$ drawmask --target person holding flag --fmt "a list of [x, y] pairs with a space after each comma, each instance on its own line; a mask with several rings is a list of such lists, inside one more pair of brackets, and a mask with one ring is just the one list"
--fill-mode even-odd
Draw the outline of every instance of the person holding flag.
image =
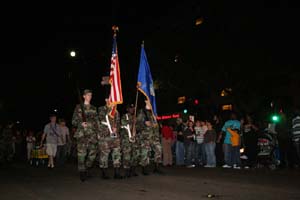
[[134, 104], [128, 104], [126, 108], [126, 112], [121, 118], [121, 130], [120, 130], [122, 149], [123, 167], [125, 170], [125, 177], [128, 178], [132, 176], [139, 176], [136, 172], [136, 167], [138, 166], [139, 162], [140, 147], [139, 142], [136, 136], [136, 115], [135, 108]]
[[109, 154], [112, 153], [112, 157], [114, 170], [114, 179], [120, 179], [123, 177], [120, 175], [121, 157], [121, 152], [119, 132], [120, 128], [120, 118], [119, 113], [116, 109], [114, 112], [114, 116], [109, 115], [112, 112], [113, 106], [109, 100], [109, 98], [105, 98], [106, 105], [99, 107], [98, 111], [100, 123], [99, 128], [100, 126], [100, 139], [99, 143], [100, 157], [99, 167], [101, 168], [102, 172], [102, 179], [109, 179], [107, 173], [109, 157]]
[[106, 105], [99, 107], [98, 111], [100, 124], [99, 123], [100, 131], [100, 140], [99, 144], [100, 154], [100, 160], [99, 164], [102, 171], [102, 179], [108, 179], [107, 171], [108, 165], [109, 154], [112, 153], [113, 164], [114, 168], [114, 179], [120, 179], [123, 177], [120, 175], [121, 157], [121, 152], [119, 132], [120, 126], [120, 118], [119, 114], [117, 110], [117, 104], [122, 104], [123, 102], [122, 92], [121, 85], [120, 72], [117, 47], [116, 36], [116, 32], [119, 27], [113, 26], [114, 35], [113, 36], [113, 44], [111, 62], [109, 83], [111, 85], [109, 98], [105, 98]]
[[137, 117], [136, 127], [139, 134], [139, 138], [141, 145], [140, 160], [140, 164], [142, 167], [142, 173], [145, 175], [149, 175], [148, 169], [147, 169], [150, 163], [150, 153], [152, 149], [154, 152], [154, 159], [155, 167], [153, 173], [163, 173], [159, 168], [160, 164], [162, 161], [162, 148], [160, 140], [159, 127], [156, 118], [157, 114], [156, 107], [155, 94], [152, 77], [144, 48], [144, 43], [141, 49], [140, 63], [139, 67], [137, 88], [139, 92], [143, 94], [145, 98], [145, 108], [139, 110]]

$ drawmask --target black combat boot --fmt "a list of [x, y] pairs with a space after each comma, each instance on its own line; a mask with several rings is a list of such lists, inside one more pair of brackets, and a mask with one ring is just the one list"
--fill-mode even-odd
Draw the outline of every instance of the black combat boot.
[[131, 170], [129, 169], [125, 169], [125, 178], [130, 178], [131, 176]]
[[146, 176], [150, 175], [149, 174], [148, 169], [147, 171], [147, 166], [143, 166], [145, 167], [142, 167], [142, 174]]
[[107, 174], [107, 168], [103, 168], [101, 169], [102, 171], [102, 178], [105, 179], [110, 179], [108, 175]]
[[162, 174], [164, 174], [164, 172], [162, 172], [160, 168], [158, 163], [155, 163], [155, 167], [153, 171], [153, 173]]
[[133, 176], [138, 176], [138, 174], [136, 172], [136, 167], [131, 167], [130, 171], [130, 175]]
[[84, 182], [86, 179], [86, 171], [82, 171], [78, 173], [80, 173], [80, 178], [81, 182]]
[[120, 168], [114, 168], [114, 179], [122, 179], [123, 178], [120, 174]]

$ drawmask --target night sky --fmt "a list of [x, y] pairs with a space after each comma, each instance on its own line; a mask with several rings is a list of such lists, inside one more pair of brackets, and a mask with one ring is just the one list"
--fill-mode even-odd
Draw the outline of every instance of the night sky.
[[[183, 95], [200, 99], [200, 103], [206, 99], [219, 93], [220, 89], [230, 87], [245, 105], [249, 101], [267, 101], [273, 98], [292, 104], [291, 95], [295, 89], [299, 89], [299, 27], [299, 16], [297, 6], [285, 1], [250, 1], [246, 3], [238, 1], [192, 1], [181, 3], [157, 4], [153, 2], [133, 3], [126, 1], [116, 1], [96, 6], [77, 5], [73, 8], [66, 6], [51, 7], [36, 5], [38, 8], [8, 6], [1, 15], [1, 91], [0, 104], [1, 120], [19, 120], [28, 125], [42, 127], [48, 119], [48, 114], [57, 107], [60, 116], [70, 119], [77, 100], [75, 80], [78, 80], [80, 89], [91, 88], [94, 92], [93, 104], [99, 106], [104, 104], [105, 88], [100, 85], [101, 77], [108, 73], [112, 46], [112, 25], [117, 24], [120, 30], [117, 37], [124, 99], [126, 104], [134, 101], [141, 42], [145, 40], [145, 48], [154, 80], [160, 84], [157, 92], [158, 113], [169, 113], [177, 110], [177, 97]], [[76, 50], [79, 56], [73, 61], [68, 54], [71, 49]], [[194, 21], [201, 16], [204, 20], [202, 25], [196, 26]], [[173, 62], [176, 56], [179, 62]]]

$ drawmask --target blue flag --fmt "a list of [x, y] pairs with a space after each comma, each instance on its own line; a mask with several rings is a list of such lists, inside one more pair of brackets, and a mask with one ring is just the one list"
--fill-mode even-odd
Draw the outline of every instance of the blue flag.
[[153, 115], [156, 117], [157, 115], [156, 104], [154, 87], [151, 73], [150, 68], [148, 63], [146, 54], [144, 49], [144, 45], [142, 45], [140, 58], [140, 62], [138, 76], [137, 87], [138, 85], [138, 90], [146, 96], [147, 100], [151, 103], [152, 111]]

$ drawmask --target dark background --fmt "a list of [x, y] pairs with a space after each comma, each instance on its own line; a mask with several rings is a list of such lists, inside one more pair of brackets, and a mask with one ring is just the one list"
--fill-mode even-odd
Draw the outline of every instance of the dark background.
[[[216, 105], [223, 104], [218, 95], [222, 89], [229, 88], [233, 90], [231, 99], [241, 111], [254, 112], [264, 110], [272, 100], [280, 107], [294, 107], [299, 101], [299, 34], [299, 17], [298, 6], [288, 1], [192, 1], [177, 3], [148, 2], [132, 3], [125, 1], [102, 2], [97, 5], [70, 4], [46, 5], [29, 4], [3, 5], [3, 11], [1, 15], [1, 43], [0, 78], [1, 92], [0, 103], [1, 121], [18, 120], [28, 126], [42, 127], [47, 122], [49, 113], [57, 109], [60, 116], [70, 120], [75, 105], [78, 101], [76, 91], [75, 79], [79, 82], [80, 89], [89, 88], [94, 91], [93, 105], [99, 106], [104, 104], [105, 88], [100, 85], [101, 77], [107, 74], [109, 69], [112, 45], [112, 25], [117, 24], [120, 30], [117, 37], [124, 100], [124, 104], [133, 102], [135, 98], [135, 90], [139, 61], [141, 41], [145, 40], [145, 47], [154, 80], [159, 85], [156, 91], [159, 114], [177, 112], [183, 108], [177, 105], [177, 97], [184, 95], [191, 99], [198, 98], [200, 106], [208, 106], [213, 112], [217, 111]], [[73, 61], [68, 55], [71, 49], [77, 50], [78, 57]], [[203, 17], [203, 23], [199, 26], [195, 26], [195, 19]], [[173, 62], [176, 56], [179, 62]]]

